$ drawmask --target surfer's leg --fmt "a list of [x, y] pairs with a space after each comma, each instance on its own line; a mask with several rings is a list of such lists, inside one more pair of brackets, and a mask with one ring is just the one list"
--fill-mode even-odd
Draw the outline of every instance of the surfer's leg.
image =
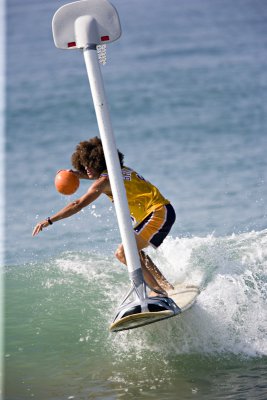
[[143, 271], [148, 270], [153, 276], [164, 291], [172, 290], [175, 288], [171, 284], [164, 276], [148, 255], [143, 252], [145, 251], [140, 251], [140, 258], [142, 266]]
[[[146, 264], [144, 257], [141, 253], [144, 254], [143, 252], [140, 252], [140, 259], [143, 275], [146, 283], [151, 290], [154, 290], [161, 293], [166, 296], [167, 294], [164, 288], [159, 284], [157, 280], [150, 271], [147, 265]], [[122, 243], [118, 248], [115, 254], [118, 260], [127, 266], [124, 250]]]
[[[174, 289], [173, 287], [163, 275], [152, 261], [149, 256], [145, 254], [142, 250], [150, 245], [151, 245], [155, 248], [159, 247], [169, 232], [175, 220], [175, 212], [170, 203], [161, 207], [151, 213], [139, 224], [134, 228], [138, 250], [140, 255], [140, 260], [142, 268], [144, 279], [148, 286], [153, 290], [158, 291], [165, 295], [167, 295], [166, 291]], [[122, 243], [116, 251], [116, 256], [122, 263], [126, 265], [126, 260]]]
[[175, 220], [175, 212], [173, 208], [170, 204], [167, 204], [149, 214], [140, 224], [134, 228], [136, 236], [136, 239], [141, 261], [143, 272], [146, 271], [152, 275], [156, 280], [158, 284], [164, 291], [173, 290], [173, 287], [163, 275], [147, 254], [145, 254], [142, 250], [150, 245], [151, 245], [155, 248], [159, 247], [168, 234]]
[[151, 258], [142, 250], [150, 245], [150, 243], [144, 240], [142, 236], [138, 235], [136, 235], [136, 239], [138, 250], [140, 255], [140, 259], [144, 276], [145, 278], [145, 274], [149, 275], [148, 274], [153, 276], [153, 277], [157, 282], [158, 286], [160, 286], [164, 293], [165, 292], [174, 289], [174, 288], [171, 284], [164, 276], [158, 268], [151, 259]]

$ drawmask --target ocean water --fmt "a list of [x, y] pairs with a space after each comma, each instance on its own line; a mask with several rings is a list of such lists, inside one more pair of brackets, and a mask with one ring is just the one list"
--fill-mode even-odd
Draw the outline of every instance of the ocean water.
[[6, 196], [5, 203], [5, 301], [4, 396], [5, 400], [26, 399], [150, 399], [185, 400], [244, 399], [262, 400], [267, 398], [267, 273], [267, 204], [267, 3], [263, 0], [159, 0], [133, 1], [113, 0], [121, 18], [122, 38], [107, 47], [107, 64], [102, 69], [117, 146], [125, 155], [126, 165], [134, 168], [159, 187], [163, 194], [170, 199], [177, 213], [177, 220], [168, 238], [157, 251], [150, 249], [149, 254], [171, 282], [189, 282], [201, 286], [201, 292], [195, 305], [181, 316], [131, 331], [112, 334], [107, 330], [118, 305], [129, 286], [127, 271], [113, 257], [120, 238], [113, 205], [104, 197], [71, 218], [58, 222], [33, 239], [30, 235], [36, 222], [47, 217], [87, 190], [88, 182], [82, 182], [76, 195], [69, 197], [59, 195], [53, 186], [56, 170], [71, 167], [70, 159], [77, 143], [98, 134], [96, 121], [82, 54], [78, 51], [64, 51], [54, 48], [51, 30], [51, 18], [64, 1], [9, 0], [6, 4], [7, 46], [5, 165]]

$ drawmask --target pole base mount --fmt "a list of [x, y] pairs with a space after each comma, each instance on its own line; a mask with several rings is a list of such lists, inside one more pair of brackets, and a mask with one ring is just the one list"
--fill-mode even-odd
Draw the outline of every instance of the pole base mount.
[[121, 305], [113, 322], [110, 326], [110, 331], [115, 332], [132, 329], [146, 325], [165, 319], [170, 318], [180, 313], [181, 311], [180, 309], [172, 299], [167, 297], [161, 297], [158, 296], [154, 297], [147, 297], [140, 302], [139, 298], [127, 304], [123, 304]]

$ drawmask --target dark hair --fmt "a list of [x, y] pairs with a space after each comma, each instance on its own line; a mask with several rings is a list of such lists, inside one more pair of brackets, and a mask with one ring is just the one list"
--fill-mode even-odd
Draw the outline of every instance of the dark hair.
[[[85, 166], [93, 168], [100, 174], [107, 169], [106, 164], [101, 138], [95, 137], [88, 141], [84, 141], [79, 143], [76, 147], [76, 149], [71, 158], [72, 164], [75, 169], [83, 173], [86, 173]], [[118, 154], [121, 167], [123, 167], [123, 162], [124, 156], [118, 149]]]

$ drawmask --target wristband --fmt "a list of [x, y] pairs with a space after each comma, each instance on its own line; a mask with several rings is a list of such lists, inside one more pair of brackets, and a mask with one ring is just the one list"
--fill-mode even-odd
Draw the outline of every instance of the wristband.
[[52, 225], [53, 223], [50, 218], [49, 216], [47, 219], [46, 219], [49, 224]]

